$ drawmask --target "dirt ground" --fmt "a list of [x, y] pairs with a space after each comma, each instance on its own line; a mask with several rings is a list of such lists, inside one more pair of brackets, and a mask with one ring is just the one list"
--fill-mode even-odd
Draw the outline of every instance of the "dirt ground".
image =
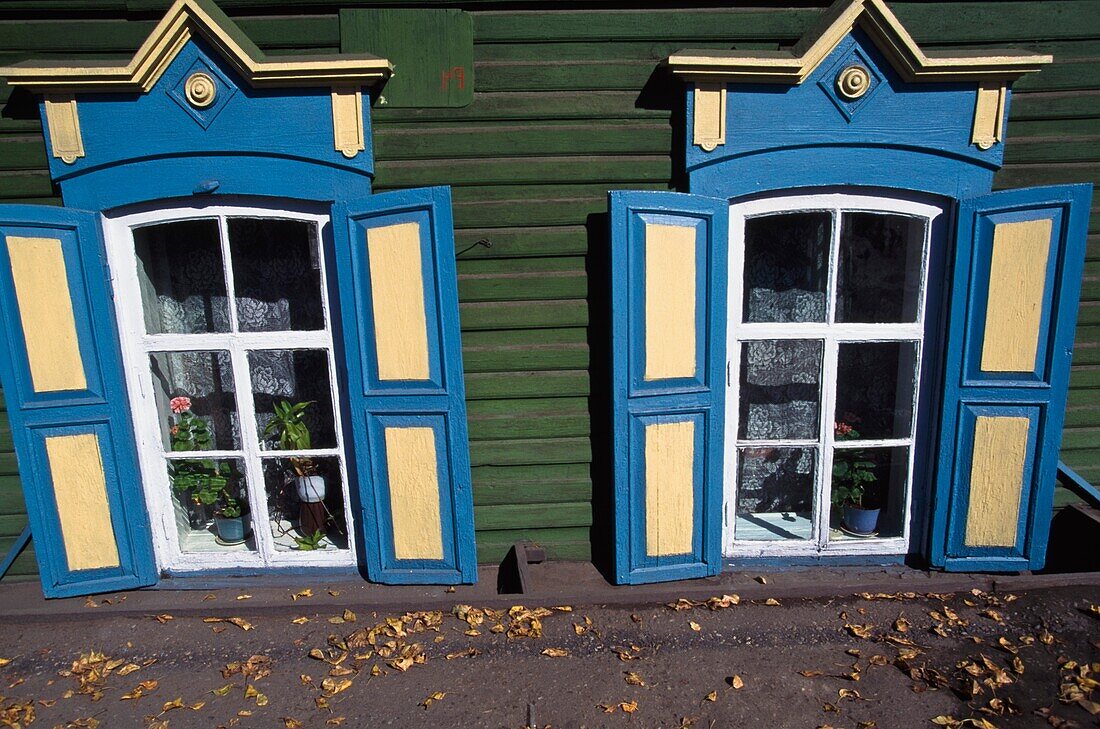
[[101, 597], [75, 619], [36, 622], [24, 618], [0, 623], [0, 726], [153, 727], [640, 727], [990, 727], [1100, 726], [1100, 638], [1100, 587], [1073, 587], [1014, 594], [868, 594], [843, 599], [794, 601], [721, 599], [633, 609], [546, 605], [487, 610], [457, 606], [453, 611], [381, 614], [325, 608], [337, 599], [321, 587], [287, 601], [285, 612], [250, 614], [248, 597], [232, 594], [180, 593], [180, 605], [200, 606], [204, 615], [116, 616]]

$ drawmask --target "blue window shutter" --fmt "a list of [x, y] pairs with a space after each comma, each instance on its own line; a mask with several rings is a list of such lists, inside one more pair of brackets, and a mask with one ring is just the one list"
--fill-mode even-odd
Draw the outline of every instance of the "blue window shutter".
[[726, 305], [728, 201], [672, 192], [611, 192], [610, 197], [612, 316], [612, 402], [616, 581], [623, 585], [716, 575], [721, 568], [723, 434], [726, 366]]
[[63, 597], [154, 585], [157, 577], [120, 354], [120, 349], [97, 214], [62, 208], [0, 205], [0, 314], [5, 338], [0, 371], [44, 593], [48, 597]]
[[929, 552], [931, 564], [950, 570], [997, 571], [1036, 570], [1044, 565], [1065, 409], [1085, 249], [1091, 185], [1073, 185], [1004, 191], [960, 202], [945, 348], [944, 384]]
[[373, 581], [395, 584], [439, 584], [472, 583], [477, 579], [470, 464], [458, 308], [457, 279], [449, 187], [395, 191], [333, 206], [333, 224], [342, 328], [347, 368], [347, 396], [355, 455], [354, 462], [368, 575]]

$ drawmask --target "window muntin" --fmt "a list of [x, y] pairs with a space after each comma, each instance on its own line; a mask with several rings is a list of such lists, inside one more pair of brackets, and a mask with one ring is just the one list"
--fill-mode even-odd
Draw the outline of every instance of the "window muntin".
[[[725, 553], [737, 555], [763, 554], [904, 552], [907, 546], [920, 366], [924, 341], [925, 279], [933, 220], [943, 211], [927, 204], [854, 195], [828, 194], [766, 199], [730, 206], [730, 293], [740, 284], [743, 294], [729, 296]], [[882, 506], [875, 538], [847, 534], [830, 499], [834, 469], [840, 482], [851, 465], [877, 477], [867, 492]], [[866, 427], [848, 432], [849, 420]]]
[[[160, 566], [180, 570], [289, 564], [355, 564], [352, 527], [322, 243], [327, 216], [306, 212], [216, 206], [144, 213], [106, 221], [109, 254], [117, 292], [116, 302], [131, 385], [131, 403]], [[244, 540], [226, 539], [210, 512], [192, 507], [194, 493], [177, 486], [193, 475], [212, 476], [242, 508], [247, 533]], [[310, 402], [301, 416], [310, 436], [308, 444], [279, 439], [280, 430], [269, 426], [280, 403]], [[173, 433], [182, 416], [172, 409], [172, 397], [190, 397], [189, 413], [202, 422], [208, 436], [195, 450], [182, 450]], [[323, 525], [320, 541], [306, 527]], [[323, 487], [308, 479], [308, 475], [325, 479]]]

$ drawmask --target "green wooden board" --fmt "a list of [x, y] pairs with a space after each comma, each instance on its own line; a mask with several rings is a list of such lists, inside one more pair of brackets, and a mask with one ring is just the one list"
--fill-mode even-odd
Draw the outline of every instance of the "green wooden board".
[[[604, 345], [607, 190], [612, 189], [673, 189], [679, 146], [676, 83], [661, 78], [660, 61], [679, 48], [773, 48], [793, 42], [817, 20], [829, 0], [693, 9], [613, 6], [609, 3], [557, 8], [531, 0], [465, 0], [460, 11], [448, 0], [424, 0], [412, 8], [400, 0], [218, 0], [267, 53], [367, 52], [388, 57], [398, 68], [372, 109], [378, 191], [443, 183], [452, 186], [479, 560], [499, 562], [516, 539], [530, 539], [546, 547], [551, 559], [588, 559], [593, 551], [593, 499], [605, 498], [608, 445], [594, 427], [606, 409], [608, 365]], [[1037, 4], [994, 0], [947, 3], [898, 1], [889, 3], [925, 48], [967, 52], [1007, 46], [1054, 54], [1055, 63], [1015, 84], [1007, 132], [1006, 167], [996, 178], [997, 188], [1100, 180], [1100, 13], [1094, 0], [1046, 0]], [[133, 52], [170, 0], [16, 0], [0, 4], [0, 63], [32, 55], [54, 58], [116, 58]], [[1100, 190], [1096, 191], [1062, 455], [1084, 477], [1100, 483]], [[0, 199], [59, 205], [48, 176], [39, 118], [0, 115]], [[25, 517], [6, 419], [0, 418], [0, 526], [13, 532]], [[20, 557], [8, 579], [35, 573], [31, 551]], [[0, 81], [0, 106], [12, 91]], [[463, 68], [461, 90], [452, 68]], [[652, 82], [669, 92], [641, 89]]]
[[363, 52], [386, 58], [394, 65], [394, 74], [383, 89], [379, 104], [392, 107], [462, 107], [471, 104], [474, 90], [473, 23], [469, 13], [455, 9], [384, 8], [342, 10], [340, 14], [341, 50], [351, 53]]

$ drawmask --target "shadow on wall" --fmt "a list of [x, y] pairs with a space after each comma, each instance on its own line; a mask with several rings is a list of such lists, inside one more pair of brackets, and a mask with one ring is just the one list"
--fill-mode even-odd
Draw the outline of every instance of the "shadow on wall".
[[591, 454], [590, 475], [592, 486], [592, 525], [590, 529], [591, 558], [594, 565], [609, 582], [613, 582], [614, 568], [614, 479], [612, 454], [611, 405], [612, 380], [611, 363], [611, 325], [609, 216], [606, 212], [588, 215], [586, 222], [588, 245], [586, 264], [589, 315], [588, 332], [590, 391], [588, 402], [590, 422]]
[[[588, 215], [586, 222], [588, 249], [586, 262], [589, 319], [587, 341], [589, 349], [590, 394], [588, 400], [592, 461], [590, 467], [592, 490], [592, 525], [590, 529], [591, 558], [594, 565], [609, 582], [614, 582], [614, 482], [611, 410], [612, 374], [610, 241], [609, 236], [610, 222], [607, 212]], [[684, 85], [658, 64], [647, 80], [635, 102], [635, 108], [670, 111], [671, 145], [669, 153], [673, 178], [667, 181], [667, 186], [654, 185], [650, 188], [687, 190], [684, 153], [685, 125]]]

